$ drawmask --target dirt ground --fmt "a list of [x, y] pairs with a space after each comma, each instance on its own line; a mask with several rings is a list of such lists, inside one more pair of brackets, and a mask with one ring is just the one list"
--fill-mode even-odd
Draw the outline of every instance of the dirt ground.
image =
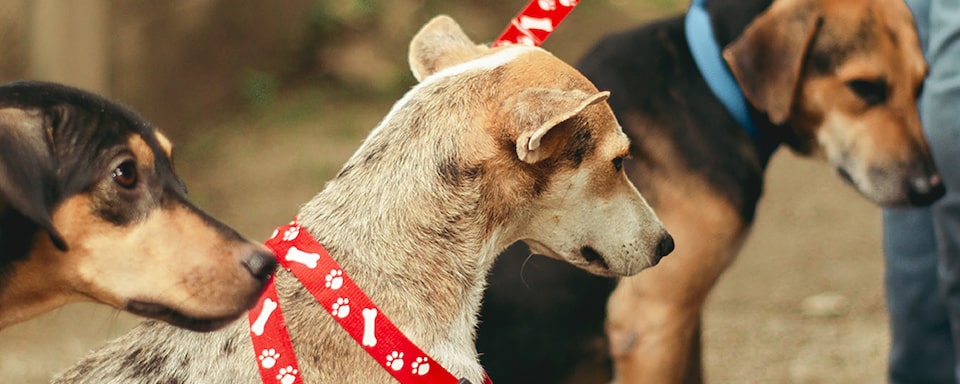
[[[725, 275], [711, 297], [705, 320], [706, 372], [712, 383], [883, 383], [888, 338], [882, 291], [879, 211], [834, 177], [821, 162], [799, 159], [783, 149], [773, 158], [756, 225], [740, 257]], [[300, 204], [308, 200], [339, 167], [387, 110], [397, 95], [359, 100], [348, 94], [306, 92], [288, 97], [269, 111], [243, 114], [223, 124], [200, 126], [186, 139], [177, 140], [177, 166], [190, 188], [191, 196], [198, 204], [253, 239], [264, 240], [274, 227], [292, 217]], [[94, 304], [74, 304], [0, 333], [0, 383], [41, 383], [102, 342], [121, 334], [139, 321], [131, 316]], [[574, 61], [585, 43], [593, 40], [602, 31], [590, 31], [577, 37], [585, 42], [558, 56]]]

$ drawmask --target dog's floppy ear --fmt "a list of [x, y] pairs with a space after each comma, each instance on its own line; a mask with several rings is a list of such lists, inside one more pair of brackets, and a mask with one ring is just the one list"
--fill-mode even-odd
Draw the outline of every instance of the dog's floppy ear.
[[554, 149], [542, 145], [543, 139], [554, 127], [576, 115], [591, 105], [606, 100], [609, 96], [609, 92], [588, 93], [578, 90], [563, 90], [548, 88], [528, 88], [507, 99], [505, 107], [508, 108], [509, 120], [508, 124], [517, 128], [516, 145], [517, 156], [522, 161], [532, 164], [549, 157]]
[[726, 47], [723, 56], [744, 92], [746, 98], [759, 109], [767, 113], [771, 121], [776, 124], [782, 124], [789, 118], [801, 71], [810, 44], [822, 20], [818, 7], [810, 0], [784, 0], [775, 2], [769, 9], [752, 22], [738, 39]]
[[68, 247], [59, 232], [54, 228], [50, 210], [55, 200], [56, 178], [55, 172], [56, 166], [50, 139], [44, 126], [44, 118], [40, 111], [32, 111], [15, 108], [0, 109], [0, 196], [9, 206], [47, 231], [54, 245], [65, 251]]
[[441, 15], [434, 18], [422, 27], [412, 40], [410, 44], [408, 61], [416, 80], [421, 81], [430, 75], [447, 67], [461, 63], [474, 58], [484, 52], [487, 48], [476, 44], [467, 36], [456, 22], [448, 16]]

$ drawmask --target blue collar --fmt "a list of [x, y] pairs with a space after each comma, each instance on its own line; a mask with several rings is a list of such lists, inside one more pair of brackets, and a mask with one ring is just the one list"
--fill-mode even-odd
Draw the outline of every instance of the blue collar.
[[734, 118], [756, 143], [759, 134], [750, 116], [746, 101], [743, 93], [723, 59], [720, 48], [716, 41], [711, 20], [709, 15], [705, 8], [706, 0], [692, 0], [690, 7], [686, 14], [685, 21], [685, 34], [692, 55], [698, 68], [712, 91]]

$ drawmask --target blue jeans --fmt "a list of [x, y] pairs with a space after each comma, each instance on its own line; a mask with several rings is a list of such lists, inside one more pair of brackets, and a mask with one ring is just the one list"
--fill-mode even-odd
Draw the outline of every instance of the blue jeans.
[[914, 14], [921, 42], [930, 70], [919, 104], [921, 117], [934, 159], [947, 190], [946, 196], [930, 207], [917, 208], [885, 209], [883, 214], [886, 298], [890, 321], [892, 343], [889, 359], [889, 383], [960, 383], [960, 363], [957, 352], [960, 341], [960, 0], [906, 0]]

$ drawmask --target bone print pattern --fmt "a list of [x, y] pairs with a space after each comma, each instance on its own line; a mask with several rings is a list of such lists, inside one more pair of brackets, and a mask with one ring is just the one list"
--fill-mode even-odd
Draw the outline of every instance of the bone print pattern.
[[257, 305], [250, 311], [248, 316], [251, 326], [251, 338], [253, 342], [257, 365], [264, 383], [277, 383], [302, 384], [295, 355], [290, 351], [286, 350], [282, 345], [289, 345], [289, 335], [275, 331], [283, 326], [284, 322], [273, 279], [272, 279]]
[[285, 260], [299, 263], [311, 269], [317, 268], [317, 264], [320, 258], [320, 255], [314, 253], [304, 252], [300, 250], [295, 247], [291, 247], [287, 252], [285, 256]]
[[493, 46], [498, 46], [518, 44], [522, 45], [537, 46], [541, 45], [560, 23], [579, 2], [579, 0], [534, 0], [515, 17], [498, 39], [494, 41]]
[[[402, 383], [457, 383], [458, 379], [440, 366], [402, 334], [350, 278], [347, 274], [315, 239], [294, 222], [278, 229], [265, 244], [278, 255], [286, 255], [280, 260], [283, 267], [294, 274], [297, 278], [342, 327], [388, 372]], [[261, 377], [264, 383], [303, 384], [293, 347], [285, 330], [283, 316], [274, 281], [271, 281], [256, 307], [251, 310], [248, 317], [251, 325], [251, 336]]]

